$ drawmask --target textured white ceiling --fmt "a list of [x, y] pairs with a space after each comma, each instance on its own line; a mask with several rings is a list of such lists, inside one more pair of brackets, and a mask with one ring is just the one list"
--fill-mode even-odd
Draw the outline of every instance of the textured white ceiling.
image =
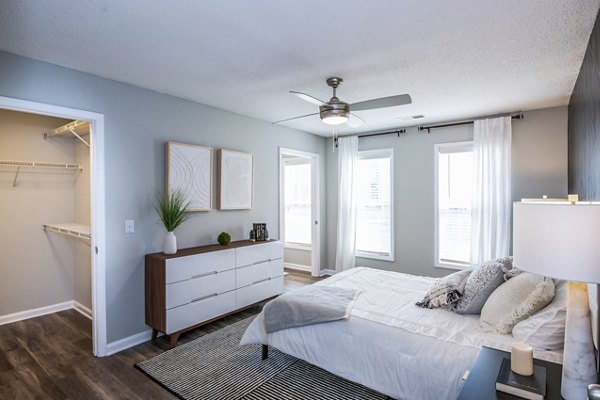
[[[318, 111], [317, 107], [289, 94], [289, 90], [303, 91], [326, 101], [332, 94], [324, 81], [332, 75], [346, 79], [337, 96], [349, 103], [409, 92], [413, 105], [356, 113], [367, 122], [358, 129], [339, 127], [339, 133], [367, 132], [416, 124], [402, 118], [418, 114], [426, 115], [418, 124], [459, 119], [502, 112], [567, 105], [598, 10], [600, 0], [411, 0], [328, 0], [279, 1], [267, 0], [229, 0], [225, 1], [103, 0], [76, 1], [68, 0], [0, 0], [0, 49], [21, 55], [166, 93], [271, 122]], [[313, 115], [284, 125], [322, 135], [330, 135], [332, 130]]]

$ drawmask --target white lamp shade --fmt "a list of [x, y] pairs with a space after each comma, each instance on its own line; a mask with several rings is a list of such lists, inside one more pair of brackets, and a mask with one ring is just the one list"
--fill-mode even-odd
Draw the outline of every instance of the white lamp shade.
[[571, 204], [567, 202], [516, 202], [513, 206], [513, 265], [517, 268], [537, 274], [565, 280], [595, 283], [600, 283], [600, 203], [585, 203]]

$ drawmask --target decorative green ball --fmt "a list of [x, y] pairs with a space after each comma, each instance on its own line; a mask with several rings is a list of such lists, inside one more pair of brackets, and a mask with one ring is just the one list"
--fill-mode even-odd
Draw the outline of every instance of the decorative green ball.
[[229, 244], [231, 241], [231, 235], [226, 232], [221, 232], [218, 237], [217, 240], [219, 244], [224, 246]]

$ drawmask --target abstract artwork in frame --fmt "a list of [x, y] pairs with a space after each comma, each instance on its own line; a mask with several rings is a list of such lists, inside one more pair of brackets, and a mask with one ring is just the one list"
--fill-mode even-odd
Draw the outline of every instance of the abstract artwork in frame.
[[213, 149], [209, 147], [173, 142], [166, 142], [167, 187], [169, 194], [176, 189], [181, 189], [187, 197], [189, 204], [188, 211], [207, 211], [212, 209], [212, 193]]
[[228, 210], [251, 209], [253, 200], [253, 155], [249, 153], [224, 149], [219, 149], [219, 210]]

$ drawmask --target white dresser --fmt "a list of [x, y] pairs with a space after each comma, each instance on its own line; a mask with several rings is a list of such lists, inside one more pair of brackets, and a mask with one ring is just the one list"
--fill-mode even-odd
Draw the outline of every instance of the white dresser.
[[175, 347], [180, 334], [201, 325], [248, 307], [277, 295], [283, 292], [283, 243], [276, 241], [259, 242], [235, 241], [226, 246], [212, 245], [180, 250], [174, 256], [157, 253], [146, 255], [145, 264], [145, 307], [146, 323], [153, 328], [153, 339], [160, 332], [170, 335], [170, 344]]

